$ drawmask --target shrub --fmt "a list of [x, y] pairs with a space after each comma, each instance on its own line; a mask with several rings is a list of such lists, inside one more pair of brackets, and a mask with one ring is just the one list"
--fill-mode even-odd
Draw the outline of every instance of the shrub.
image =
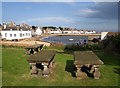
[[91, 47], [92, 50], [101, 50], [101, 47], [97, 44], [93, 44]]
[[[108, 38], [102, 41], [101, 42], [101, 47], [105, 52], [106, 53], [112, 52], [110, 53], [116, 53], [120, 54], [120, 32], [118, 35], [106, 37]], [[109, 51], [110, 52], [108, 52], [108, 51]]]
[[87, 44], [83, 46], [78, 46], [80, 45], [71, 44], [73, 45], [66, 45], [64, 49], [66, 51], [77, 51], [90, 50], [101, 50], [101, 47], [97, 44], [89, 45]]

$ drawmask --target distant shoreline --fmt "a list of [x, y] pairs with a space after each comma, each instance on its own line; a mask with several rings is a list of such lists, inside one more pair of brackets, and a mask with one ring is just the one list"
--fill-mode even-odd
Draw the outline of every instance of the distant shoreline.
[[[42, 40], [42, 38], [45, 38], [45, 37], [50, 37], [50, 36], [92, 36], [92, 38], [94, 38], [94, 36], [100, 36], [100, 34], [91, 34], [92, 35], [82, 34], [82, 35], [79, 34], [43, 34], [44, 35], [36, 36], [36, 37], [32, 37], [33, 38], [23, 39], [24, 40], [16, 41], [16, 42], [15, 41], [1, 41], [1, 44], [0, 45], [5, 45], [5, 46], [23, 46], [24, 47], [24, 46], [30, 46], [30, 45], [34, 45], [36, 42], [37, 44], [44, 44], [44, 46], [50, 46], [52, 43], [51, 42], [47, 42], [47, 41]], [[92, 39], [88, 39], [88, 41]], [[59, 41], [58, 44], [59, 44]], [[54, 42], [53, 42], [54, 43]], [[60, 44], [61, 44], [61, 43]]]
[[70, 35], [71, 37], [72, 35], [75, 36], [73, 35], [80, 36], [101, 36], [101, 34], [43, 34], [40, 36], [64, 36], [62, 35], [66, 36]]

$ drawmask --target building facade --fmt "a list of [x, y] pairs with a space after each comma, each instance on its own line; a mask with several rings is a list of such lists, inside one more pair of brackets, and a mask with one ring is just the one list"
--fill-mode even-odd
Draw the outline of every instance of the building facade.
[[42, 33], [42, 29], [39, 28], [41, 27], [38, 27], [35, 32], [36, 35], [41, 35]]
[[19, 30], [15, 30], [11, 29], [9, 30], [2, 30], [1, 33], [2, 39], [11, 40], [18, 40], [27, 38], [31, 38], [32, 37], [31, 32], [30, 30], [21, 30], [23, 29]]

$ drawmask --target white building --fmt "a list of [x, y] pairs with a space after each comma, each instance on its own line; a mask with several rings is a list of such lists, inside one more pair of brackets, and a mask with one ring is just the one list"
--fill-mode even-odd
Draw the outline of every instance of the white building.
[[11, 40], [18, 40], [32, 37], [31, 32], [32, 31], [26, 30], [21, 30], [23, 29], [18, 30], [14, 30], [10, 29], [11, 30], [2, 30], [1, 33], [2, 39]]
[[63, 32], [58, 28], [55, 29], [50, 31], [51, 34], [61, 34]]
[[85, 34], [95, 34], [97, 32], [95, 31], [85, 31]]
[[59, 30], [53, 30], [49, 33], [54, 34], [61, 34], [63, 32]]
[[64, 34], [72, 34], [72, 31], [70, 30], [65, 30], [61, 32]]
[[73, 30], [72, 33], [75, 34], [79, 34], [79, 31], [77, 30]]
[[81, 31], [80, 29], [79, 34], [84, 34], [85, 33], [82, 29]]
[[40, 27], [38, 27], [35, 32], [36, 35], [41, 35], [42, 33], [42, 29], [41, 31]]
[[101, 32], [101, 40], [103, 40], [107, 38], [107, 36], [108, 32]]

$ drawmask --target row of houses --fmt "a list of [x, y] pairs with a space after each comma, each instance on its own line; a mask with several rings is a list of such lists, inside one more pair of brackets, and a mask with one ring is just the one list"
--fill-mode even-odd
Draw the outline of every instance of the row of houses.
[[35, 35], [48, 34], [96, 34], [97, 32], [93, 30], [82, 30], [78, 29], [80, 30], [69, 28], [62, 28], [62, 29], [58, 27], [59, 28], [55, 27], [44, 27], [46, 28], [42, 27], [38, 27], [34, 28], [34, 31], [32, 31], [32, 34]]
[[22, 29], [18, 30], [10, 29], [11, 30], [7, 30], [1, 31], [1, 33], [2, 39], [9, 40], [18, 40], [27, 38], [31, 38], [32, 37], [31, 33], [32, 32], [28, 30], [24, 30]]
[[46, 28], [48, 29], [42, 29], [44, 34], [96, 34], [96, 31], [92, 30], [88, 31], [90, 30], [80, 30], [68, 28], [67, 31], [65, 28], [61, 30], [60, 28], [52, 29]]
[[8, 24], [4, 24], [0, 26], [0, 35], [1, 39], [6, 40], [19, 40], [27, 38], [31, 38], [32, 37], [32, 33], [29, 26], [25, 24], [17, 25], [14, 24], [16, 23], [11, 22]]
[[22, 24], [17, 25], [13, 22], [11, 22], [7, 24], [5, 23], [2, 24], [4, 25], [0, 25], [0, 34], [2, 38], [2, 39], [11, 40], [18, 40], [28, 38], [30, 38], [35, 35], [48, 34], [96, 34], [96, 31], [90, 30], [91, 31], [87, 30], [80, 30], [69, 28], [63, 28], [57, 27], [59, 28], [55, 27], [46, 27], [46, 28], [44, 27], [30, 26], [26, 24], [22, 23]]

